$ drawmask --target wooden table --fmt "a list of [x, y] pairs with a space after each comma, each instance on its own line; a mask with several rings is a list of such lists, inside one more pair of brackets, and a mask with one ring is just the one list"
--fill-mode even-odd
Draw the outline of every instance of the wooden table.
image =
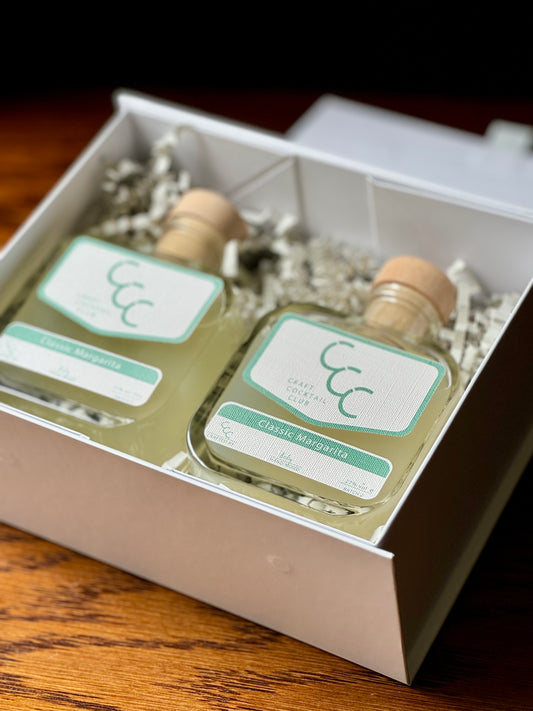
[[[533, 709], [532, 661], [533, 655], [531, 544], [529, 520], [533, 497], [531, 467], [522, 479], [411, 688], [323, 652], [10, 527], [0, 524], [0, 709], [119, 711], [183, 709], [258, 709], [405, 710], [430, 709], [454, 710]], [[109, 91], [8, 98], [0, 103], [0, 240], [5, 242], [112, 112]], [[183, 104], [278, 131], [285, 131], [319, 94], [311, 92], [200, 92], [169, 90], [159, 95]], [[533, 101], [500, 103], [406, 97], [359, 96], [355, 98], [481, 133], [491, 118], [498, 117], [533, 124]]]

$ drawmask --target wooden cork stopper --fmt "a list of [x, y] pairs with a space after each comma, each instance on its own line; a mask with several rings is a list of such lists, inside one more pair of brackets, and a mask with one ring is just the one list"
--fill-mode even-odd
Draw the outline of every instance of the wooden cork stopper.
[[169, 257], [189, 261], [197, 262], [214, 269], [219, 269], [226, 242], [234, 239], [241, 240], [247, 236], [247, 227], [236, 208], [223, 196], [213, 191], [205, 189], [192, 189], [183, 195], [179, 202], [168, 214], [166, 220], [166, 228], [156, 247], [156, 256]]
[[175, 207], [170, 212], [167, 219], [171, 220], [184, 215], [191, 216], [208, 223], [225, 237], [226, 241], [234, 239], [241, 240], [247, 235], [247, 228], [238, 211], [227, 199], [218, 193], [210, 190], [197, 188], [199, 189], [192, 189], [185, 193]]
[[443, 271], [430, 262], [418, 257], [408, 256], [398, 256], [386, 262], [376, 276], [372, 284], [373, 288], [385, 283], [397, 283], [411, 288], [426, 298], [436, 310], [443, 324], [447, 322], [456, 305], [456, 288]]

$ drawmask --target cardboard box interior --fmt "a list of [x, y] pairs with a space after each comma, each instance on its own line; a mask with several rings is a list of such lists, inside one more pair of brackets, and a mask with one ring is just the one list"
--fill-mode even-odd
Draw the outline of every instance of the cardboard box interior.
[[[434, 194], [381, 173], [257, 131], [125, 92], [117, 95], [117, 112], [11, 241], [0, 262], [3, 308], [15, 289], [62, 236], [77, 230], [87, 218], [104, 163], [124, 157], [145, 158], [154, 140], [177, 125], [182, 127], [175, 160], [191, 172], [194, 183], [222, 191], [240, 207], [267, 207], [295, 215], [307, 232], [338, 240], [351, 240], [382, 259], [397, 253], [415, 253], [445, 268], [456, 258], [464, 258], [488, 290], [521, 292], [521, 300], [485, 363], [475, 377], [376, 546], [201, 481], [144, 464], [2, 406], [3, 492], [0, 514], [4, 521], [308, 642], [409, 684], [532, 452], [531, 410], [524, 397], [532, 389], [522, 342], [531, 322], [533, 295], [528, 287], [533, 261], [532, 218], [507, 210]], [[506, 387], [496, 386], [504, 372]]]

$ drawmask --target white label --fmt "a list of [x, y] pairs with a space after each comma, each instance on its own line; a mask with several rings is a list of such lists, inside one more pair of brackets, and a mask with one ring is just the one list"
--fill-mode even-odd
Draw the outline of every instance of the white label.
[[424, 409], [445, 372], [441, 364], [293, 315], [281, 317], [244, 372], [244, 381], [309, 422], [324, 426], [401, 436], [410, 432]]
[[60, 335], [22, 323], [14, 322], [7, 327], [0, 337], [0, 361], [82, 388], [132, 406], [143, 405], [149, 398], [162, 378], [161, 370], [141, 363]]
[[182, 267], [138, 254], [130, 250], [87, 237], [78, 237], [69, 247], [40, 286], [38, 293], [40, 299], [79, 324], [98, 334], [175, 343], [183, 342], [188, 338], [222, 289], [224, 284], [218, 277], [189, 270]]
[[264, 413], [233, 403], [224, 403], [212, 418], [205, 429], [205, 436], [210, 441], [301, 475], [363, 499], [370, 499], [378, 494], [392, 469], [391, 461], [370, 453]]

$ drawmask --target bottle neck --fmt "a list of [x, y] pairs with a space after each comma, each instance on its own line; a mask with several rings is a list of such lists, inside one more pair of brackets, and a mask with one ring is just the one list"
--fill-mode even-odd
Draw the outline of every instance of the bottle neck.
[[395, 283], [384, 283], [374, 288], [370, 294], [363, 317], [366, 324], [370, 326], [390, 329], [416, 339], [433, 338], [442, 325], [438, 312], [431, 302], [419, 292], [407, 286]]
[[210, 224], [193, 216], [181, 215], [171, 219], [166, 223], [166, 227], [155, 248], [155, 256], [164, 260], [196, 265], [213, 272], [218, 272], [221, 266], [226, 237]]

